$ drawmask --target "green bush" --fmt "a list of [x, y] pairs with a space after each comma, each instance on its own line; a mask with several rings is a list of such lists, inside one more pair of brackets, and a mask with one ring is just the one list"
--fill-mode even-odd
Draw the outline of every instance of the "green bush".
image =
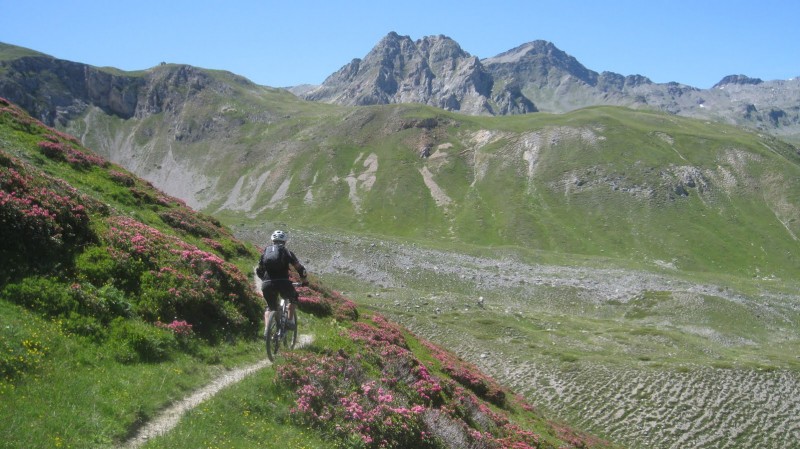
[[70, 312], [77, 310], [79, 305], [70, 292], [70, 287], [51, 278], [35, 276], [24, 279], [18, 283], [7, 285], [0, 294], [0, 298], [16, 303], [43, 315], [52, 317], [61, 316], [68, 316]]
[[97, 342], [102, 341], [106, 336], [106, 326], [92, 316], [82, 315], [74, 312], [60, 321], [62, 329], [67, 333], [88, 337]]
[[43, 316], [53, 318], [60, 318], [64, 329], [71, 333], [98, 338], [104, 337], [104, 326], [117, 317], [131, 317], [131, 307], [123, 292], [113, 286], [109, 285], [98, 288], [90, 283], [74, 283], [70, 285], [45, 277], [28, 277], [17, 283], [7, 285], [0, 293], [0, 298], [18, 304]]
[[80, 284], [72, 284], [71, 291], [73, 296], [78, 302], [80, 306], [79, 310], [82, 314], [94, 317], [101, 322], [106, 324], [116, 317], [129, 317], [132, 315], [131, 306], [124, 293], [112, 285], [105, 285], [99, 288], [90, 283]]
[[79, 275], [96, 285], [112, 284], [116, 287], [129, 294], [138, 295], [140, 291], [140, 278], [146, 272], [155, 268], [155, 263], [153, 259], [147, 256], [132, 254], [111, 248], [98, 248], [98, 250], [91, 249], [82, 255], [77, 262], [77, 268]]
[[75, 263], [75, 267], [80, 277], [87, 280], [95, 285], [102, 285], [107, 283], [112, 277], [115, 270], [116, 262], [111, 256], [106, 248], [95, 246], [88, 248], [77, 257]]
[[122, 363], [153, 362], [161, 362], [169, 359], [174, 351], [178, 349], [178, 344], [172, 332], [138, 320], [127, 320], [119, 318], [111, 322], [110, 343], [114, 351], [115, 358]]

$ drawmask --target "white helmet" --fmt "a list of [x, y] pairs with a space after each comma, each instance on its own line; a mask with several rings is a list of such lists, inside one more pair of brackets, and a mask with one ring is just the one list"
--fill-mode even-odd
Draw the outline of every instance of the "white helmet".
[[285, 243], [288, 239], [287, 233], [281, 230], [277, 230], [272, 233], [271, 238], [272, 241], [275, 242]]

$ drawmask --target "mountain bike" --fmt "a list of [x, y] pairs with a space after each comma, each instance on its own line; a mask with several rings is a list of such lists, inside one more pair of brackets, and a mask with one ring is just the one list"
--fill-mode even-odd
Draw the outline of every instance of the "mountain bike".
[[[282, 345], [286, 349], [293, 349], [295, 345], [297, 337], [298, 319], [297, 307], [295, 307], [295, 324], [293, 329], [289, 329], [287, 325], [289, 320], [289, 302], [281, 297], [278, 309], [271, 315], [266, 327], [266, 331], [264, 336], [267, 355], [270, 361], [274, 361], [275, 356], [277, 355]], [[297, 282], [293, 283], [294, 287], [303, 285], [302, 283]]]

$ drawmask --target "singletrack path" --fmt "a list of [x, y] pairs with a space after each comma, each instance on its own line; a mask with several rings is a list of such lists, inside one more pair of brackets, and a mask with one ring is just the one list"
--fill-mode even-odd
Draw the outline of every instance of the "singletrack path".
[[[128, 449], [137, 449], [153, 438], [168, 433], [177, 425], [184, 414], [215, 395], [224, 388], [238, 382], [271, 364], [269, 360], [265, 359], [250, 365], [237, 368], [231, 371], [227, 371], [208, 384], [181, 400], [173, 404], [161, 412], [157, 417], [140, 428], [135, 435], [122, 444], [121, 448]], [[298, 335], [297, 347], [307, 346], [314, 338], [310, 335], [302, 335]]]

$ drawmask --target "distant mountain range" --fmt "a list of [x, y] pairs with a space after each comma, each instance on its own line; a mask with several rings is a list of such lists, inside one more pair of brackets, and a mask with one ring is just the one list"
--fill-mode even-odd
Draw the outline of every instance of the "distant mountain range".
[[615, 105], [633, 108], [649, 108], [678, 115], [712, 120], [755, 128], [800, 143], [800, 79], [765, 81], [741, 75], [726, 76], [709, 90], [676, 83], [655, 83], [644, 76], [592, 71], [550, 42], [539, 40], [527, 43], [491, 58], [480, 59], [463, 50], [458, 43], [446, 36], [430, 36], [414, 41], [409, 37], [390, 32], [362, 59], [355, 59], [330, 76], [318, 87], [303, 86], [291, 90], [305, 99], [345, 105], [364, 105], [402, 103], [420, 103], [473, 115], [496, 115], [519, 114], [537, 111], [561, 113], [595, 105]]
[[[652, 109], [678, 115], [749, 127], [774, 135], [795, 144], [800, 144], [800, 78], [766, 81], [741, 75], [728, 75], [708, 90], [677, 83], [654, 83], [645, 76], [592, 71], [550, 42], [539, 40], [527, 43], [493, 57], [480, 59], [463, 50], [457, 42], [446, 36], [429, 36], [416, 40], [390, 32], [362, 59], [354, 59], [317, 86], [295, 86], [287, 89], [303, 99], [342, 105], [361, 105], [417, 103], [471, 115], [512, 115], [536, 112], [563, 113], [589, 106], [612, 105], [640, 109]], [[0, 43], [0, 95], [12, 100], [46, 123], [53, 124], [57, 117], [80, 114], [87, 105], [94, 105], [121, 117], [130, 117], [137, 110], [157, 108], [162, 99], [157, 90], [140, 97], [145, 83], [140, 72], [125, 72], [61, 60], [31, 50]], [[41, 73], [58, 73], [59, 82], [54, 84]], [[148, 102], [143, 109], [141, 100]]]
[[[729, 242], [749, 241], [759, 235], [765, 247], [795, 248], [800, 234], [800, 212], [796, 182], [800, 155], [797, 146], [768, 134], [737, 129], [716, 121], [691, 119], [669, 114], [722, 110], [735, 111], [737, 100], [772, 86], [789, 86], [788, 93], [763, 97], [783, 102], [798, 91], [795, 81], [765, 83], [733, 76], [707, 92], [681, 85], [655, 85], [644, 78], [592, 73], [548, 43], [537, 42], [483, 61], [468, 56], [450, 38], [432, 37], [415, 42], [391, 33], [363, 62], [354, 62], [305, 95], [318, 101], [304, 101], [286, 90], [259, 86], [236, 74], [167, 63], [141, 72], [127, 72], [61, 60], [17, 47], [0, 47], [0, 94], [42, 120], [79, 137], [82, 143], [200, 211], [237, 220], [271, 221], [395, 236], [427, 238], [432, 235], [452, 241], [515, 245], [558, 252], [670, 261], [683, 250], [685, 257], [673, 263], [682, 268], [753, 272], [752, 259], [716, 256], [700, 244], [723, 234]], [[798, 268], [790, 253], [776, 249], [758, 269], [788, 277]], [[758, 105], [743, 108], [751, 118], [770, 110], [772, 131], [779, 132], [790, 114]], [[434, 102], [439, 108], [413, 103], [346, 107], [321, 102], [391, 102], [403, 95], [406, 101]], [[565, 113], [512, 113], [545, 108], [547, 95], [552, 105], [594, 105]], [[644, 92], [635, 109], [599, 105], [603, 88], [606, 102], [633, 101], [628, 91]], [[668, 231], [683, 228], [686, 217], [696, 217], [689, 237]], [[737, 255], [760, 257], [761, 245], [736, 250]], [[469, 109], [473, 116], [446, 110], [456, 106]], [[331, 86], [349, 79], [350, 90]], [[519, 82], [498, 82], [515, 74]], [[745, 229], [739, 220], [759, 225]], [[733, 213], [747, 210], [747, 220]], [[508, 115], [488, 116], [490, 110]]]

